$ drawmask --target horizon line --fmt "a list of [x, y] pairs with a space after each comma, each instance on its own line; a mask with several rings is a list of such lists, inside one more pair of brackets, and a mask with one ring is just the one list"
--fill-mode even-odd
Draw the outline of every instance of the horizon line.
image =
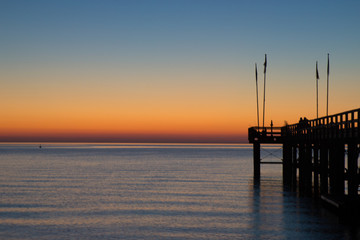
[[73, 141], [75, 140], [70, 141], [62, 140], [64, 141], [57, 140], [59, 141], [46, 141], [30, 140], [12, 141], [0, 140], [0, 144], [13, 143], [79, 143], [108, 144], [247, 144], [250, 142], [246, 141], [211, 141], [206, 142], [204, 141], [168, 141], [170, 142], [162, 141], [79, 141]]

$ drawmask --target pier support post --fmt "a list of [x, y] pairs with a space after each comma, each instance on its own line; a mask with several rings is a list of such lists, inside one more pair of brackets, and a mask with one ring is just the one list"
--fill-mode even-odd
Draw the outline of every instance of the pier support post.
[[314, 144], [313, 150], [314, 152], [313, 160], [314, 162], [314, 195], [317, 196], [318, 196], [319, 192], [319, 155], [318, 157], [319, 149], [318, 144]]
[[329, 167], [330, 187], [330, 194], [335, 195], [343, 195], [344, 193], [344, 172], [345, 168], [344, 153], [345, 153], [344, 148], [344, 144], [338, 143], [334, 143], [330, 149]]
[[295, 192], [297, 189], [297, 169], [298, 165], [297, 160], [297, 146], [295, 143], [292, 147], [292, 188]]
[[302, 194], [305, 192], [305, 187], [304, 189], [306, 176], [305, 169], [305, 145], [302, 143], [300, 143], [299, 146], [299, 158], [298, 162], [299, 172], [299, 193]]
[[357, 196], [358, 194], [358, 185], [359, 185], [357, 172], [358, 170], [358, 148], [356, 143], [349, 143], [348, 146], [348, 195], [351, 196]]
[[336, 159], [336, 154], [335, 145], [332, 144], [330, 149], [329, 150], [329, 193], [332, 195], [336, 194], [335, 193], [335, 182], [336, 178], [335, 173], [336, 163], [335, 165]]
[[312, 145], [309, 143], [306, 144], [305, 153], [304, 172], [305, 172], [304, 181], [305, 187], [304, 185], [305, 193], [307, 196], [311, 196], [312, 194]]
[[260, 144], [259, 142], [255, 142], [254, 144], [253, 142], [253, 162], [254, 176], [254, 180], [260, 180]]
[[320, 146], [320, 192], [323, 196], [324, 195], [328, 194], [328, 153], [328, 145], [323, 143]]
[[291, 179], [292, 171], [291, 167], [292, 163], [292, 152], [291, 145], [287, 143], [284, 143], [283, 146], [283, 184], [288, 186], [291, 185]]
[[338, 143], [336, 149], [336, 166], [335, 170], [336, 178], [335, 184], [336, 184], [335, 190], [335, 194], [340, 196], [345, 194], [345, 144], [341, 143]]

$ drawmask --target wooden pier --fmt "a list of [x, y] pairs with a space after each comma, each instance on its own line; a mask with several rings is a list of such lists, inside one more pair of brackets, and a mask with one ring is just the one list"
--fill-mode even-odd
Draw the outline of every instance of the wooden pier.
[[294, 191], [298, 191], [302, 195], [319, 197], [325, 203], [335, 208], [340, 212], [359, 213], [360, 205], [359, 191], [360, 175], [358, 162], [360, 138], [360, 108], [353, 110], [312, 120], [302, 119], [296, 124], [279, 127], [251, 127], [248, 131], [249, 142], [253, 144], [254, 180], [260, 180], [261, 164], [270, 163], [261, 161], [261, 153], [260, 148], [261, 144], [282, 144], [283, 152], [282, 167], [283, 165], [283, 183]]

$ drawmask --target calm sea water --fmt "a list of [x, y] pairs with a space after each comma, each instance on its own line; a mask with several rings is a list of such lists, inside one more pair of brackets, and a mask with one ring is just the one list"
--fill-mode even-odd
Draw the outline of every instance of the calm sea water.
[[[250, 145], [172, 145], [120, 144], [44, 144], [41, 149], [35, 144], [0, 144], [0, 239], [355, 239], [360, 236], [358, 228], [341, 224], [333, 214], [324, 209], [315, 206], [311, 199], [299, 198], [293, 193], [284, 191], [281, 180], [281, 167], [274, 165], [262, 167], [262, 178], [260, 186], [254, 186], [252, 179], [252, 149]], [[263, 150], [263, 156], [275, 159], [282, 154], [280, 150], [271, 147]]]

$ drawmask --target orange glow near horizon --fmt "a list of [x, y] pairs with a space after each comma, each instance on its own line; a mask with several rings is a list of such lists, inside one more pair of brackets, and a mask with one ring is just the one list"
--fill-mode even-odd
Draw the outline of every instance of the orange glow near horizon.
[[[88, 73], [84, 74], [79, 69], [72, 72], [65, 71], [54, 76], [51, 70], [35, 72], [13, 72], [7, 76], [9, 81], [5, 85], [6, 90], [0, 90], [3, 100], [0, 104], [2, 115], [0, 119], [0, 141], [28, 141], [32, 140], [53, 141], [109, 141], [132, 142], [136, 141], [157, 142], [245, 142], [250, 119], [248, 113], [251, 107], [247, 103], [242, 106], [239, 91], [240, 83], [229, 77], [231, 83], [224, 87], [219, 80], [224, 78], [223, 74], [215, 75], [189, 71], [188, 76], [170, 78], [173, 74], [161, 72], [148, 74], [142, 73], [137, 74], [120, 72], [108, 73], [105, 78], [95, 70], [93, 74]], [[245, 90], [243, 96], [249, 97]]]
[[[197, 93], [192, 90], [172, 91], [171, 95], [167, 89], [156, 89], [149, 87], [147, 91], [140, 94], [133, 89], [127, 93], [118, 94], [115, 87], [110, 87], [106, 90], [99, 90], [100, 85], [95, 84], [94, 86], [85, 86], [81, 91], [77, 86], [70, 89], [43, 87], [44, 92], [34, 89], [30, 86], [26, 93], [15, 91], [11, 94], [4, 94], [8, 99], [0, 104], [2, 108], [2, 117], [0, 121], [0, 141], [27, 141], [33, 140], [54, 141], [123, 141], [176, 142], [182, 142], [186, 141], [195, 142], [245, 142], [249, 119], [237, 112], [238, 104], [234, 90], [230, 96], [221, 97], [212, 89], [207, 93]], [[30, 96], [29, 93], [37, 93]], [[182, 98], [183, 93], [186, 97]]]
[[[256, 105], [254, 81], [239, 81], [236, 74], [210, 74], [188, 73], [190, 77], [174, 77], [167, 81], [170, 74], [159, 73], [149, 76], [145, 74], [133, 75], [108, 75], [105, 82], [95, 71], [94, 76], [77, 74], [52, 76], [51, 72], [4, 74], [8, 80], [0, 91], [1, 96], [0, 141], [39, 141], [142, 142], [245, 142], [247, 142], [247, 128], [256, 125]], [[308, 91], [307, 86], [300, 85], [300, 76], [296, 86], [282, 85], [274, 90], [274, 86], [283, 82], [280, 75], [270, 76], [265, 125], [269, 125], [272, 119], [275, 126], [283, 126], [286, 120], [290, 124], [305, 116], [311, 119], [314, 114], [313, 93]], [[334, 95], [330, 113], [345, 111], [351, 108], [344, 108], [344, 96], [338, 93], [338, 102]], [[221, 79], [227, 79], [227, 83], [223, 85]], [[357, 102], [345, 101], [352, 104]], [[322, 99], [325, 94], [321, 92]]]
[[[159, 72], [157, 77], [148, 77], [147, 81], [152, 83], [140, 85], [142, 75], [137, 78], [133, 76], [123, 76], [124, 80], [130, 77], [131, 81], [118, 82], [118, 76], [109, 76], [105, 82], [99, 81], [100, 77], [95, 74], [92, 78], [88, 75], [77, 78], [76, 74], [65, 81], [59, 76], [51, 78], [51, 73], [35, 75], [19, 75], [14, 73], [19, 82], [8, 82], [0, 92], [2, 99], [0, 106], [2, 110], [0, 121], [0, 141], [30, 141], [137, 142], [215, 142], [223, 143], [230, 142], [247, 142], [247, 128], [256, 125], [256, 104], [254, 84], [250, 81], [238, 81], [235, 76], [209, 75], [199, 76], [195, 74], [193, 81], [179, 77], [164, 81], [169, 76]], [[307, 116], [311, 120], [311, 115], [314, 111], [312, 93], [297, 86], [282, 86], [281, 95], [270, 88], [279, 82], [271, 82], [268, 94], [267, 109], [265, 126], [273, 119], [275, 126], [283, 126], [285, 121], [295, 123], [301, 117]], [[331, 108], [337, 111], [351, 110], [342, 106], [343, 101], [338, 101], [336, 105], [332, 103]], [[227, 84], [223, 86], [220, 79], [228, 78]], [[270, 80], [275, 79], [279, 76], [270, 76]], [[289, 87], [291, 91], [285, 91]]]
[[235, 120], [230, 121], [225, 119], [212, 119], [212, 121], [194, 116], [194, 120], [183, 118], [176, 118], [157, 116], [149, 116], [141, 118], [123, 118], [109, 117], [109, 119], [99, 118], [93, 118], [83, 115], [83, 119], [76, 115], [74, 118], [62, 119], [53, 119], [49, 118], [25, 120], [27, 119], [19, 120], [15, 123], [2, 124], [0, 136], [0, 140], [5, 141], [7, 136], [11, 142], [12, 139], [21, 140], [22, 135], [26, 139], [33, 137], [36, 139], [55, 139], [73, 141], [86, 141], [87, 136], [93, 142], [97, 138], [102, 141], [124, 141], [136, 141], [136, 137], [141, 141], [148, 141], [153, 142], [160, 141], [169, 141], [176, 142], [177, 138], [181, 143], [185, 140], [191, 141], [214, 142], [218, 137], [220, 142], [233, 141], [243, 142], [246, 133], [243, 128], [239, 127], [239, 124]]
[[245, 142], [247, 138], [246, 133], [236, 130], [232, 131], [228, 130], [224, 131], [220, 129], [213, 130], [204, 128], [191, 131], [193, 129], [169, 129], [145, 128], [145, 127], [134, 130], [118, 129], [79, 129], [63, 129], [59, 128], [55, 129], [9, 129], [0, 133], [0, 141], [47, 141], [54, 142], [59, 141], [80, 142], [175, 142], [192, 142], [207, 143], [205, 142], [218, 143], [235, 142], [240, 143]]

